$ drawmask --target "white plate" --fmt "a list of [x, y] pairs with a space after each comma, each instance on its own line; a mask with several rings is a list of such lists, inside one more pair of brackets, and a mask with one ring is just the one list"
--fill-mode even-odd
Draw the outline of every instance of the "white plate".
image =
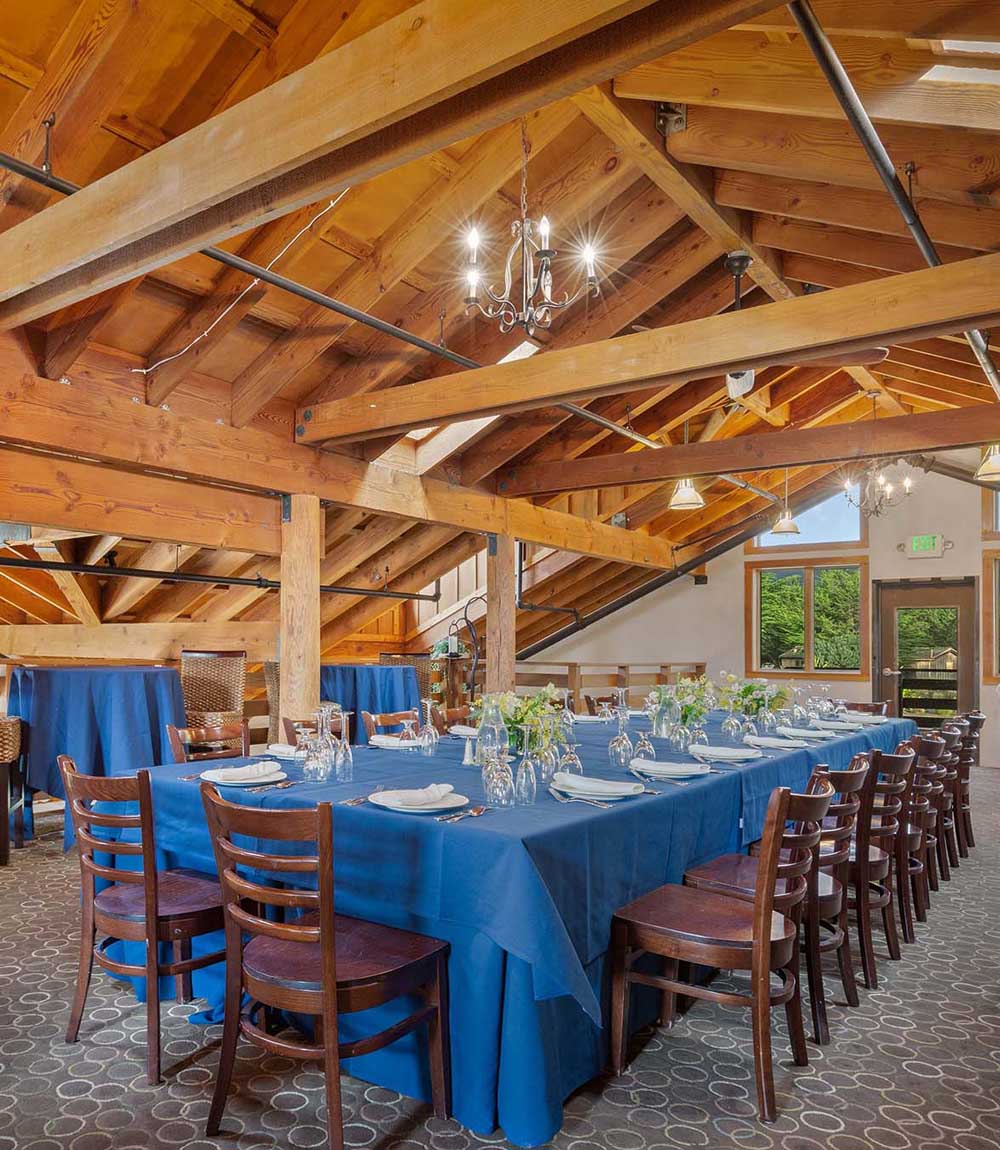
[[788, 726], [776, 728], [776, 734], [781, 735], [787, 735], [793, 738], [813, 739], [822, 740], [834, 738], [838, 737], [838, 732], [813, 728], [805, 728]]
[[639, 760], [633, 760], [632, 769], [642, 775], [654, 780], [658, 778], [663, 779], [697, 777], [711, 773], [711, 765], [704, 763], [661, 763], [645, 760], [639, 765]]
[[465, 796], [453, 793], [444, 796], [436, 803], [419, 806], [412, 806], [398, 805], [387, 801], [382, 793], [376, 792], [368, 796], [368, 801], [376, 806], [399, 813], [416, 814], [429, 814], [455, 810], [468, 805], [469, 799]]
[[596, 715], [584, 714], [579, 714], [574, 716], [574, 723], [610, 723], [610, 719], [604, 719]]
[[208, 770], [199, 775], [201, 779], [212, 783], [217, 786], [247, 787], [278, 782], [287, 778], [286, 772], [278, 770], [269, 774], [241, 780], [223, 780], [216, 777], [217, 771]]
[[644, 786], [638, 782], [632, 785], [626, 783], [622, 785], [633, 787], [628, 792], [620, 793], [609, 792], [602, 790], [586, 790], [565, 786], [558, 786], [554, 783], [550, 784], [551, 789], [570, 798], [585, 798], [590, 800], [616, 802], [635, 797], [643, 792]]
[[756, 748], [749, 746], [740, 747], [716, 746], [705, 744], [696, 744], [689, 747], [689, 754], [698, 760], [728, 763], [744, 763], [753, 761], [763, 757], [763, 752]]
[[846, 717], [848, 721], [865, 725], [879, 725], [888, 721], [888, 717], [881, 715], [848, 711]]

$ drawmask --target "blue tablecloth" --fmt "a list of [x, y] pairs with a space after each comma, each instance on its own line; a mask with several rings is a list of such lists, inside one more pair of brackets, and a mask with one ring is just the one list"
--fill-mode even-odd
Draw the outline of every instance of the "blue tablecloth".
[[[83, 773], [102, 775], [130, 775], [142, 768], [172, 760], [165, 725], [185, 725], [185, 714], [179, 674], [171, 668], [147, 666], [117, 667], [15, 667], [11, 677], [8, 712], [29, 723], [27, 787], [63, 798], [63, 789], [56, 756], [67, 753]], [[66, 818], [65, 842], [68, 847], [73, 841], [71, 822]]]
[[[873, 747], [889, 749], [916, 729], [911, 721], [893, 721], [812, 749], [770, 753], [757, 762], [678, 786], [655, 784], [661, 792], [604, 808], [559, 804], [543, 793], [534, 807], [491, 812], [481, 818], [447, 826], [427, 817], [392, 813], [370, 805], [335, 808], [337, 910], [450, 940], [452, 1069], [455, 1116], [464, 1125], [484, 1135], [501, 1126], [509, 1140], [520, 1145], [544, 1144], [561, 1126], [563, 1100], [607, 1064], [605, 959], [613, 910], [665, 882], [680, 882], [685, 868], [745, 844], [760, 835], [768, 795], [775, 784], [802, 788], [816, 763], [844, 766], [855, 752]], [[241, 802], [275, 808], [291, 808], [368, 793], [376, 785], [417, 785], [448, 781], [475, 803], [483, 798], [478, 769], [461, 767], [462, 740], [443, 740], [435, 756], [359, 748], [355, 783], [307, 783], [285, 790], [243, 795]], [[196, 782], [179, 780], [190, 769], [179, 765], [154, 771], [153, 786], [160, 865], [215, 869]], [[412, 1096], [430, 1098], [421, 1036], [412, 1035], [390, 1047], [346, 1064], [347, 1072]], [[577, 725], [587, 774], [620, 778], [607, 762], [608, 725]], [[221, 1017], [223, 970], [217, 966], [194, 973], [194, 992], [209, 999], [205, 1020]], [[404, 1004], [341, 1019], [344, 1038], [400, 1015]], [[655, 1001], [637, 994], [635, 1022], [647, 1021], [655, 1011]], [[198, 940], [201, 951], [220, 944], [217, 939]], [[709, 728], [719, 742], [717, 718]]]
[[325, 664], [321, 667], [320, 699], [339, 703], [344, 710], [354, 712], [351, 718], [352, 742], [367, 746], [368, 738], [361, 719], [361, 710], [373, 713], [387, 713], [419, 708], [420, 698], [415, 668], [405, 665], [371, 665]]

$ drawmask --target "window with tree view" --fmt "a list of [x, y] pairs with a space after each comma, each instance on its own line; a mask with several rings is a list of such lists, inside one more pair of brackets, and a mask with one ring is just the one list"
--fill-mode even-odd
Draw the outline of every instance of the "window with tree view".
[[775, 567], [756, 568], [757, 612], [757, 670], [781, 672], [859, 672], [862, 667], [862, 570], [859, 564]]

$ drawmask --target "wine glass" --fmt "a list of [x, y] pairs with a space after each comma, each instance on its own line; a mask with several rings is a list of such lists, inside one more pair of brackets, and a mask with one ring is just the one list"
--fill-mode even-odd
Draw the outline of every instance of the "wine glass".
[[618, 733], [609, 741], [608, 750], [610, 766], [622, 769], [628, 769], [634, 756], [634, 750], [633, 745], [627, 733], [626, 727], [627, 711], [619, 709], [618, 716]]
[[521, 724], [522, 736], [522, 754], [514, 781], [514, 800], [516, 805], [532, 805], [536, 802], [537, 788], [537, 770], [538, 762], [532, 744], [538, 742], [538, 732], [536, 723], [532, 720], [527, 720]]
[[634, 757], [640, 758], [646, 760], [655, 761], [656, 757], [655, 747], [650, 738], [648, 732], [642, 731], [638, 736], [634, 749]]
[[691, 741], [691, 730], [682, 723], [678, 723], [672, 728], [669, 740], [670, 747], [673, 752], [683, 754], [687, 752]]
[[709, 745], [709, 739], [704, 727], [699, 724], [692, 728], [688, 745], [688, 748], [698, 745]]
[[742, 720], [736, 715], [734, 702], [731, 698], [727, 706], [728, 713], [721, 725], [721, 733], [724, 738], [733, 742], [739, 742], [742, 737]]
[[740, 737], [741, 739], [747, 736], [752, 736], [756, 737], [759, 733], [757, 724], [751, 716], [748, 710], [744, 709], [741, 725]]
[[321, 766], [321, 758], [319, 742], [314, 732], [308, 730], [308, 736], [304, 741], [305, 755], [302, 768], [304, 779], [318, 779]]
[[584, 770], [583, 765], [576, 749], [580, 744], [570, 742], [566, 743], [564, 752], [559, 762], [559, 770], [566, 773], [584, 775]]
[[599, 702], [597, 717], [604, 722], [611, 722], [613, 718], [613, 713], [610, 703], [606, 701]]
[[487, 757], [483, 769], [483, 781], [486, 801], [488, 805], [497, 808], [505, 808], [513, 806], [515, 802], [514, 783], [510, 768], [505, 756], [501, 757], [497, 752], [491, 751]]
[[352, 782], [354, 778], [354, 766], [353, 753], [345, 725], [342, 729], [342, 736], [337, 745], [335, 765], [336, 777], [339, 782]]
[[418, 738], [422, 752], [426, 755], [433, 755], [439, 745], [439, 735], [433, 721], [431, 700], [421, 700], [421, 706], [425, 713], [425, 721], [418, 731]]
[[398, 738], [399, 745], [402, 750], [409, 751], [419, 750], [419, 740], [414, 729], [415, 720], [412, 718], [406, 718], [401, 720], [403, 729]]
[[547, 714], [538, 721], [538, 738], [536, 746], [536, 760], [539, 766], [542, 782], [548, 784], [558, 769], [560, 757], [557, 746], [557, 716], [553, 714]]

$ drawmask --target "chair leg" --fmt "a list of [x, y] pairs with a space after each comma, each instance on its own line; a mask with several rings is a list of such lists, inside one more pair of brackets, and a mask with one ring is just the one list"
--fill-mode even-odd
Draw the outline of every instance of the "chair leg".
[[755, 1074], [760, 1120], [773, 1123], [777, 1116], [773, 1074], [771, 1038], [771, 1013], [768, 972], [765, 970], [761, 979], [755, 971], [753, 977], [752, 1022]]
[[902, 863], [894, 862], [896, 897], [901, 929], [902, 938], [904, 942], [913, 944], [916, 940], [908, 868], [905, 855]]
[[817, 1044], [824, 1045], [830, 1043], [830, 1037], [820, 947], [821, 938], [819, 920], [813, 912], [808, 911], [805, 918], [805, 952], [811, 1013], [814, 1037]]
[[[188, 971], [175, 975], [175, 998], [180, 1003], [189, 1003], [192, 999], [191, 971]], [[191, 940], [179, 940], [172, 943], [173, 959], [175, 963], [190, 960], [191, 956]]]
[[938, 856], [938, 840], [936, 835], [933, 843], [928, 843], [925, 862], [927, 886], [927, 903], [928, 909], [930, 904], [929, 893], [939, 891]]
[[924, 853], [918, 856], [919, 869], [910, 872], [910, 889], [915, 921], [923, 923], [927, 922], [927, 912], [928, 906], [926, 876], [926, 858]]
[[883, 928], [890, 959], [894, 961], [900, 961], [902, 956], [894, 909], [894, 902], [890, 882], [887, 878], [885, 889], [889, 896], [886, 904], [882, 909], [882, 916]]
[[213, 1137], [218, 1134], [231, 1082], [240, 1029], [240, 1021], [242, 1002], [242, 972], [238, 963], [226, 962], [223, 1034], [212, 1102], [206, 1124], [206, 1137]]
[[801, 967], [801, 955], [798, 936], [796, 938], [792, 957], [784, 975], [793, 980], [794, 992], [785, 1005], [786, 1019], [794, 1063], [799, 1066], [808, 1066], [808, 1052], [803, 1021], [801, 999], [801, 981], [799, 975]]
[[344, 1150], [343, 1119], [340, 1072], [339, 1047], [335, 1018], [328, 1020], [325, 1016], [320, 1020], [323, 1026], [317, 1031], [323, 1035], [325, 1089], [327, 1108], [328, 1139], [331, 1150]]
[[855, 882], [855, 900], [858, 936], [863, 979], [867, 989], [877, 989], [877, 973], [871, 922], [870, 892], [868, 882], [860, 879]]
[[11, 764], [7, 762], [0, 762], [0, 866], [8, 866], [10, 859], [10, 818], [11, 796]]
[[[846, 882], [843, 887], [845, 892], [840, 914], [837, 923], [842, 935], [842, 941], [837, 950], [837, 957], [840, 976], [846, 1000], [849, 1006], [856, 1007], [860, 1004], [850, 940], [846, 891]], [[869, 919], [869, 937], [870, 935], [870, 917]]]
[[150, 1085], [155, 1085], [161, 1082], [160, 1016], [158, 945], [155, 939], [155, 923], [151, 937], [147, 935], [146, 946], [146, 1011], [147, 1033], [147, 1077]]
[[[673, 1025], [676, 1015], [676, 992], [663, 989], [660, 993], [660, 1004], [659, 1025], [664, 1028], [669, 1028]], [[676, 980], [678, 976], [678, 960], [671, 958], [664, 958], [662, 974], [666, 978]]]
[[962, 812], [965, 829], [965, 836], [968, 847], [973, 848], [976, 846], [971, 816], [971, 808], [965, 807]]
[[951, 880], [951, 870], [947, 837], [948, 833], [943, 812], [939, 817], [939, 826], [936, 844], [935, 843], [936, 869], [941, 881], [947, 882]]
[[443, 956], [438, 958], [435, 978], [428, 991], [427, 1000], [438, 1008], [428, 1025], [428, 1041], [434, 1111], [438, 1118], [445, 1119], [451, 1116], [450, 1042], [447, 958]]
[[628, 1029], [627, 1023], [630, 989], [626, 970], [627, 940], [624, 930], [616, 922], [612, 927], [611, 949], [612, 969], [610, 999], [610, 1055], [612, 1070], [617, 1077], [624, 1072], [627, 1060]]
[[79, 964], [76, 988], [67, 1027], [66, 1043], [75, 1043], [78, 1039], [79, 1029], [92, 975], [95, 935], [93, 903], [85, 892], [82, 904], [81, 931]]
[[960, 863], [956, 825], [953, 812], [950, 822], [950, 824], [945, 827], [943, 836], [945, 849], [947, 857], [949, 872], [960, 867]]

